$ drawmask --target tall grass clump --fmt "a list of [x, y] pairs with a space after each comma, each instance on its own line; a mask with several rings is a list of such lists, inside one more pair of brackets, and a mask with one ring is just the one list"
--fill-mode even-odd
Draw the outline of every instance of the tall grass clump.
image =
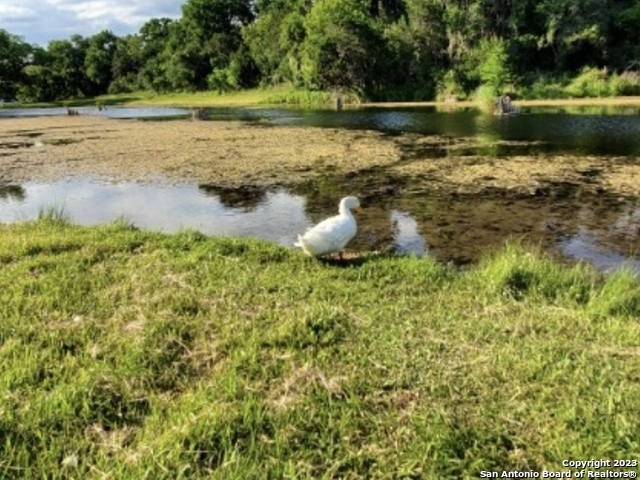
[[328, 92], [299, 90], [288, 90], [288, 91], [277, 93], [266, 98], [264, 103], [273, 104], [305, 105], [311, 106], [315, 106], [329, 104], [331, 101], [331, 96]]
[[604, 277], [583, 266], [566, 267], [522, 244], [511, 244], [474, 266], [461, 270], [442, 265], [432, 259], [365, 254], [345, 262], [311, 259], [299, 252], [262, 241], [233, 238], [211, 238], [191, 229], [173, 235], [137, 230], [125, 221], [87, 228], [45, 220], [0, 226], [0, 478], [75, 478], [164, 479], [187, 478], [479, 478], [482, 471], [566, 471], [561, 461], [572, 458], [634, 459], [640, 457], [640, 365], [639, 280], [626, 272]]
[[560, 300], [586, 304], [590, 299], [595, 281], [594, 273], [584, 265], [577, 265], [570, 268], [560, 265], [555, 261], [530, 246], [526, 248], [518, 242], [508, 242], [504, 250], [497, 255], [484, 260], [474, 272], [486, 283], [486, 291], [518, 300], [532, 297], [552, 301]]
[[640, 317], [640, 289], [638, 283], [638, 278], [629, 270], [623, 268], [607, 277], [597, 295], [593, 298], [592, 305], [593, 310], [605, 317], [616, 315], [628, 316], [636, 319]]
[[563, 78], [556, 78], [546, 75], [536, 74], [535, 76], [519, 88], [519, 97], [526, 99], [559, 99], [568, 98], [569, 96], [565, 89], [567, 81]]
[[323, 91], [315, 91], [294, 89], [292, 88], [272, 94], [266, 97], [262, 102], [268, 104], [280, 104], [311, 107], [320, 107], [334, 104], [339, 96], [343, 104], [359, 104], [362, 100], [359, 95], [353, 92], [334, 93]]
[[640, 77], [636, 71], [629, 70], [621, 73], [611, 72], [606, 69], [601, 69], [590, 67], [586, 67], [572, 78], [565, 75], [557, 77], [547, 75], [537, 74], [525, 81], [523, 86], [518, 89], [519, 96], [526, 99], [552, 99], [575, 98], [591, 98], [640, 95]]
[[480, 108], [485, 111], [490, 113], [495, 111], [498, 97], [497, 91], [494, 87], [485, 84], [480, 86], [476, 90], [474, 94], [474, 98], [475, 102], [479, 104]]
[[53, 204], [55, 205], [43, 206], [39, 207], [38, 212], [37, 219], [41, 221], [58, 222], [69, 222], [71, 218], [64, 204]]
[[610, 90], [613, 95], [624, 96], [635, 96], [640, 95], [640, 73], [637, 71], [626, 71], [620, 74], [612, 74], [609, 80]]
[[605, 97], [610, 96], [615, 92], [612, 92], [608, 81], [609, 77], [608, 73], [606, 69], [601, 69], [585, 67], [580, 74], [571, 80], [569, 84], [565, 88], [566, 92], [572, 97], [582, 98], [583, 97]]
[[567, 84], [565, 88], [566, 93], [572, 97], [604, 97], [615, 96], [636, 95], [640, 94], [640, 83], [638, 73], [633, 71], [627, 71], [620, 74], [613, 72], [609, 72], [605, 69], [588, 68], [587, 67]]

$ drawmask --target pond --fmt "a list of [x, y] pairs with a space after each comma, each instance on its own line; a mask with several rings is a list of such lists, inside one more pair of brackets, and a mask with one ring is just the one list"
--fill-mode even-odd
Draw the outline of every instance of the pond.
[[[358, 217], [359, 233], [349, 248], [360, 251], [393, 251], [399, 254], [431, 255], [439, 260], [462, 265], [477, 261], [486, 252], [500, 248], [508, 238], [527, 240], [566, 260], [586, 260], [605, 272], [624, 264], [640, 274], [640, 197], [588, 192], [575, 183], [559, 184], [529, 195], [501, 190], [477, 195], [429, 190], [424, 183], [387, 176], [384, 171], [372, 170], [346, 176], [333, 176], [328, 172], [314, 180], [294, 185], [263, 188], [249, 185], [239, 188], [157, 181], [143, 184], [131, 182], [110, 183], [92, 178], [77, 178], [44, 183], [0, 184], [0, 223], [36, 218], [41, 207], [62, 206], [76, 224], [104, 223], [123, 217], [140, 227], [171, 232], [190, 227], [212, 235], [254, 236], [291, 247], [300, 232], [337, 211], [337, 203], [344, 193], [359, 192], [366, 210]], [[393, 136], [407, 134], [436, 135], [448, 138], [475, 138], [481, 141], [456, 151], [456, 155], [487, 155], [498, 158], [527, 155], [534, 159], [554, 152], [577, 157], [594, 156], [625, 158], [630, 164], [637, 164], [640, 151], [640, 116], [637, 108], [604, 108], [576, 110], [553, 108], [522, 109], [522, 114], [511, 118], [487, 115], [473, 109], [438, 110], [434, 108], [370, 108], [336, 111], [259, 108], [208, 109], [208, 120], [235, 120], [267, 127], [271, 125], [292, 125], [375, 130]], [[416, 156], [444, 162], [449, 154], [438, 144], [408, 145], [405, 155], [408, 160]], [[150, 110], [114, 109], [106, 110], [118, 118], [150, 118]], [[151, 109], [157, 117], [175, 117], [175, 109]]]
[[[165, 107], [138, 107], [110, 106], [100, 109], [95, 106], [72, 107], [79, 115], [86, 116], [97, 116], [110, 118], [131, 119], [157, 119], [184, 118], [190, 116], [190, 110], [185, 108]], [[47, 107], [45, 108], [0, 108], [0, 119], [51, 116], [63, 116], [67, 115], [67, 107]]]

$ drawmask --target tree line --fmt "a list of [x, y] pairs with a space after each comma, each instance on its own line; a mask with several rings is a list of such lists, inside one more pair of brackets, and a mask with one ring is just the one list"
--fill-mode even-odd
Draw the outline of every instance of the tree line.
[[600, 82], [614, 94], [637, 94], [640, 51], [640, 0], [186, 0], [180, 19], [154, 18], [145, 23], [136, 34], [119, 37], [106, 30], [89, 37], [78, 36], [49, 42], [46, 48], [26, 43], [23, 39], [0, 28], [0, 98], [27, 101], [49, 101], [146, 90], [160, 92], [215, 90], [220, 92], [283, 83], [310, 90], [348, 91], [372, 100], [420, 100], [462, 98], [475, 94], [493, 95], [506, 92], [554, 96], [566, 94], [568, 85], [583, 93]]

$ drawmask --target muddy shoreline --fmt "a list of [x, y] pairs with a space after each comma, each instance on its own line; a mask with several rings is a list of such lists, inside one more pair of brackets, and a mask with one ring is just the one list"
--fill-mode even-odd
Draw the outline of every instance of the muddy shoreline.
[[552, 154], [498, 156], [473, 152], [479, 140], [472, 138], [457, 138], [409, 134], [392, 136], [372, 131], [311, 127], [270, 126], [233, 122], [180, 120], [164, 121], [125, 120], [81, 116], [24, 118], [0, 120], [0, 184], [18, 184], [30, 181], [44, 182], [70, 178], [87, 177], [108, 181], [155, 182], [191, 182], [229, 187], [291, 185], [325, 176], [351, 176], [373, 171], [411, 185], [411, 189], [469, 194], [493, 194], [502, 192], [517, 195], [545, 195], [557, 188], [578, 188], [586, 193], [637, 198], [640, 188], [640, 162], [637, 157], [579, 156]]

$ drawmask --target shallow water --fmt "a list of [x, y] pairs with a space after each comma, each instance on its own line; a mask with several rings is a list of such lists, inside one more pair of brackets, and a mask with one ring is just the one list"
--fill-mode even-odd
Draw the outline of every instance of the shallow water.
[[[601, 270], [610, 270], [625, 264], [640, 274], [640, 260], [635, 254], [640, 251], [640, 201], [576, 197], [568, 197], [551, 202], [546, 199], [531, 198], [487, 197], [414, 194], [389, 190], [364, 199], [364, 212], [358, 216], [359, 233], [348, 248], [358, 251], [393, 251], [400, 254], [430, 255], [441, 261], [449, 261], [461, 265], [476, 261], [487, 251], [501, 249], [506, 238], [523, 239], [538, 245], [563, 258], [588, 261]], [[85, 179], [44, 184], [36, 183], [0, 187], [0, 222], [11, 222], [36, 218], [41, 208], [51, 206], [62, 207], [74, 223], [86, 225], [106, 223], [123, 217], [142, 228], [173, 232], [185, 229], [196, 229], [206, 234], [257, 237], [292, 247], [297, 235], [321, 219], [336, 213], [335, 192], [318, 193], [321, 189], [312, 183], [289, 189], [224, 189], [212, 186], [121, 183], [115, 184]]]
[[[608, 155], [636, 155], [640, 153], [640, 107], [604, 107], [599, 109], [607, 114], [585, 113], [594, 111], [593, 107], [576, 108], [569, 110], [541, 107], [523, 109], [522, 114], [515, 116], [504, 116], [488, 115], [474, 108], [461, 108], [445, 111], [432, 107], [408, 108], [380, 108], [371, 107], [343, 111], [276, 109], [261, 108], [253, 109], [208, 109], [209, 120], [238, 120], [277, 125], [281, 124], [322, 127], [377, 130], [391, 134], [413, 133], [454, 137], [478, 137], [484, 145], [468, 154], [483, 154], [488, 153], [496, 155], [560, 153], [574, 152], [581, 154]], [[501, 145], [496, 148], [492, 145], [496, 140], [522, 142], [526, 145]]]
[[225, 203], [224, 196], [216, 195], [210, 188], [201, 188], [196, 185], [147, 185], [132, 183], [121, 183], [117, 184], [84, 180], [44, 183], [30, 183], [20, 186], [0, 187], [0, 222], [22, 221], [37, 218], [40, 209], [48, 206], [62, 207], [74, 223], [85, 225], [108, 223], [120, 217], [125, 218], [141, 228], [174, 232], [184, 229], [196, 229], [211, 235], [254, 236], [287, 245], [292, 245], [292, 230], [303, 231], [308, 223], [303, 211], [304, 199], [281, 192], [264, 192], [256, 202], [248, 202], [244, 199]]
[[[189, 227], [213, 235], [254, 236], [291, 247], [298, 233], [327, 216], [335, 214], [340, 197], [354, 193], [362, 199], [366, 210], [359, 218], [359, 234], [349, 246], [358, 251], [385, 250], [405, 254], [430, 255], [440, 260], [463, 264], [477, 261], [485, 252], [501, 248], [507, 238], [522, 239], [538, 245], [566, 260], [587, 260], [603, 271], [626, 264], [640, 274], [640, 197], [620, 199], [603, 193], [588, 193], [573, 183], [544, 186], [543, 191], [526, 194], [505, 191], [476, 195], [430, 193], [428, 183], [387, 177], [383, 171], [374, 170], [333, 179], [328, 172], [313, 182], [292, 187], [267, 190], [257, 188], [225, 189], [214, 185], [109, 183], [87, 179], [18, 185], [0, 185], [0, 222], [35, 219], [40, 208], [63, 206], [73, 222], [84, 224], [105, 223], [123, 217], [140, 227], [172, 232]], [[389, 135], [438, 135], [443, 143], [406, 142], [405, 159], [442, 159], [453, 153], [445, 148], [448, 139], [462, 139], [453, 155], [479, 155], [504, 158], [526, 155], [533, 160], [558, 151], [569, 156], [614, 156], [636, 164], [640, 150], [640, 109], [633, 107], [591, 107], [567, 109], [552, 108], [523, 109], [521, 115], [510, 117], [489, 116], [473, 109], [439, 110], [435, 108], [366, 108], [342, 111], [253, 108], [207, 109], [208, 120], [242, 121], [266, 127], [280, 124], [322, 127], [377, 130]], [[87, 106], [80, 114], [95, 114], [121, 118], [168, 118], [189, 113], [187, 109], [110, 107], [102, 112]], [[0, 109], [0, 117], [8, 113], [30, 115], [64, 114], [64, 109], [26, 109], [22, 111]], [[0, 143], [0, 156], [23, 145]], [[24, 141], [35, 146], [38, 137]], [[589, 183], [589, 172], [584, 173], [583, 182]], [[0, 118], [0, 126], [11, 119]]]
[[[168, 118], [184, 118], [190, 116], [190, 110], [185, 108], [163, 107], [136, 107], [110, 106], [101, 110], [94, 106], [87, 106], [85, 107], [72, 107], [82, 116], [97, 116], [110, 118], [131, 119], [146, 119], [153, 118], [157, 119]], [[63, 116], [67, 115], [67, 107], [48, 107], [46, 108], [0, 108], [0, 119], [51, 116]]]
[[[586, 106], [581, 107], [535, 107], [523, 108], [520, 115], [512, 116], [488, 115], [472, 107], [456, 108], [425, 107], [397, 108], [365, 107], [339, 111], [284, 108], [209, 108], [205, 110], [208, 121], [241, 121], [265, 125], [293, 125], [338, 128], [377, 130], [391, 134], [413, 133], [454, 137], [472, 137], [480, 139], [482, 144], [466, 154], [490, 154], [500, 156], [517, 154], [574, 153], [585, 155], [640, 155], [640, 106]], [[169, 119], [190, 117], [190, 109], [169, 107], [138, 107], [110, 106], [103, 110], [89, 106], [74, 108], [82, 115], [91, 115], [125, 119]], [[18, 117], [66, 115], [66, 107], [50, 108], [0, 108], [0, 120]], [[496, 140], [523, 142], [519, 145], [492, 145]]]

